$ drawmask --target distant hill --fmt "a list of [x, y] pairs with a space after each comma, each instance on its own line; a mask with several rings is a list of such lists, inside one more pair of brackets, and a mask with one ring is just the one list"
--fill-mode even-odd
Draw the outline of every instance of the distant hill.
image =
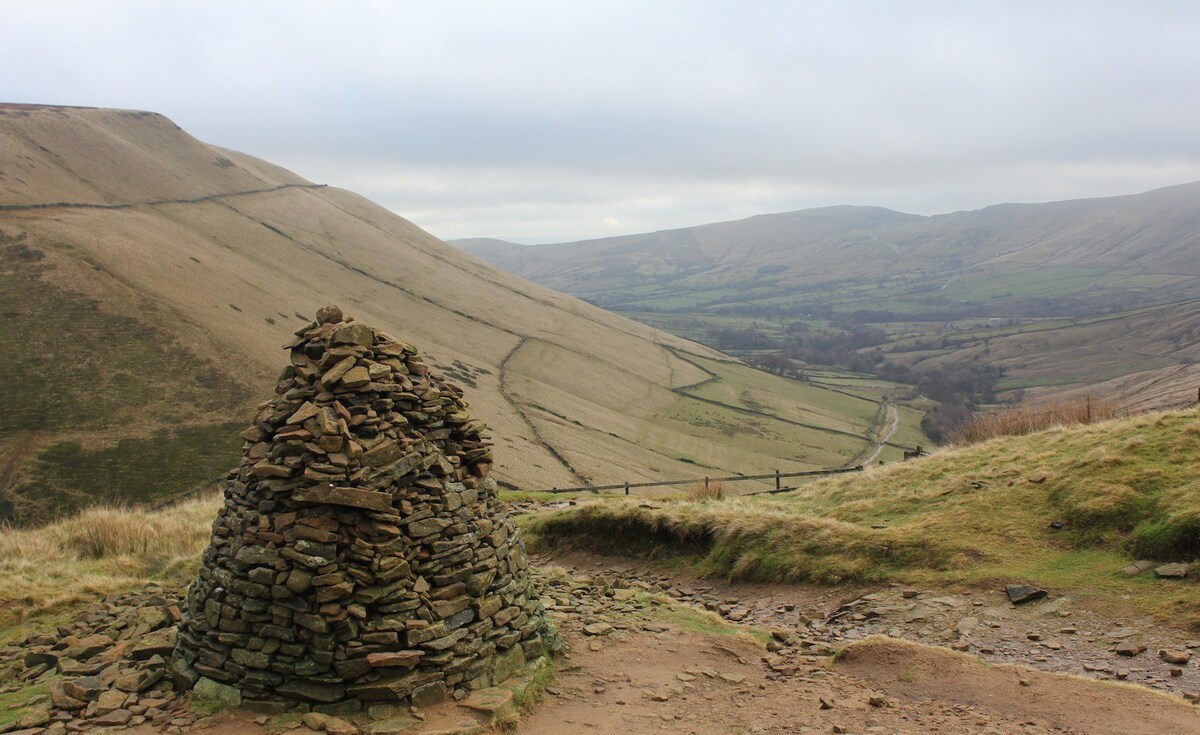
[[[462, 241], [458, 246], [519, 275], [680, 334], [719, 345], [718, 330], [757, 329], [782, 344], [804, 340], [806, 334], [865, 328], [887, 331], [888, 339], [871, 342], [900, 362], [918, 369], [975, 361], [998, 364], [1007, 371], [1000, 390], [1030, 389], [1034, 396], [1099, 386], [1123, 399], [1143, 402], [1146, 384], [1156, 384], [1155, 405], [1177, 405], [1185, 387], [1199, 375], [1190, 368], [1200, 344], [1190, 300], [1200, 297], [1200, 190], [1199, 181], [1128, 196], [1033, 204], [1002, 204], [979, 210], [926, 217], [870, 207], [827, 207], [636, 235], [521, 248], [488, 240]], [[1169, 305], [1172, 322], [1157, 321], [1147, 330], [1141, 309]], [[1123, 315], [1104, 324], [1076, 330], [1080, 320]], [[1136, 381], [1121, 378], [1151, 370]], [[1038, 331], [1039, 338], [1012, 336]], [[1006, 332], [994, 330], [1011, 319]]]
[[[1144, 299], [1159, 302], [1178, 294], [1200, 293], [1194, 277], [1200, 273], [1200, 181], [1127, 196], [1036, 204], [1002, 204], [975, 211], [925, 217], [872, 207], [841, 206], [755, 216], [746, 219], [650, 233], [519, 248], [510, 243], [482, 238], [451, 243], [518, 274], [564, 291], [623, 306], [648, 305], [672, 292], [704, 300], [707, 305], [736, 304], [749, 300], [803, 296], [796, 287], [821, 289], [844, 280], [881, 279], [890, 292], [871, 296], [881, 304], [942, 289], [949, 277], [962, 281], [944, 295], [949, 302], [975, 285], [1013, 277], [1030, 269], [1077, 269], [1115, 271], [1127, 278], [1115, 284], [1097, 276], [1087, 283], [1067, 283], [1057, 297], [1099, 288], [1107, 294], [1153, 289]], [[720, 296], [720, 286], [738, 285], [740, 290]]]
[[[873, 445], [867, 435], [879, 421], [878, 388], [864, 388], [862, 397], [764, 375], [709, 349], [514, 277], [444, 244], [404, 219], [350, 192], [315, 184], [252, 156], [201, 143], [162, 116], [145, 112], [0, 104], [0, 315], [9, 348], [0, 353], [5, 399], [0, 405], [0, 518], [27, 523], [95, 502], [152, 502], [220, 477], [234, 463], [255, 404], [269, 396], [287, 356], [280, 346], [326, 302], [417, 345], [447, 376], [465, 386], [474, 413], [494, 428], [500, 481], [529, 489], [599, 482], [835, 466], [852, 460]], [[798, 395], [797, 401], [767, 409], [690, 396], [691, 385], [713, 391]]]

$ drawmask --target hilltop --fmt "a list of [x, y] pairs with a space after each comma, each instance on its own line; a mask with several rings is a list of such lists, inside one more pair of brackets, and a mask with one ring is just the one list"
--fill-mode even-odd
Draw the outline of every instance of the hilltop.
[[[400, 217], [353, 193], [315, 183], [252, 156], [199, 142], [160, 114], [119, 110], [2, 104], [0, 111], [0, 313], [12, 346], [0, 360], [7, 398], [0, 410], [0, 518], [28, 523], [95, 502], [152, 502], [217, 481], [236, 460], [242, 431], [258, 402], [270, 396], [286, 357], [281, 347], [324, 304], [335, 303], [426, 351], [436, 368], [466, 389], [474, 413], [491, 427], [498, 443], [496, 476], [504, 484], [534, 489], [599, 482], [839, 466], [872, 449], [886, 385], [834, 390], [763, 375], [720, 353], [509, 275], [442, 242]], [[784, 405], [765, 408], [739, 402], [760, 392], [790, 397]], [[689, 394], [700, 386], [734, 399]], [[905, 411], [902, 424], [911, 431], [916, 417]]]
[[874, 207], [842, 206], [798, 211], [650, 233], [527, 247], [489, 240], [460, 241], [459, 246], [505, 269], [663, 329], [725, 349], [774, 351], [811, 364], [835, 364], [897, 378], [910, 369], [923, 376], [940, 369], [961, 375], [992, 368], [987, 388], [963, 391], [969, 403], [1066, 394], [1100, 393], [1141, 408], [1176, 406], [1194, 394], [1200, 375], [1195, 363], [1200, 334], [1195, 330], [1200, 266], [1200, 182], [1196, 182], [1125, 196], [1035, 204], [1003, 204], [973, 211], [923, 217]]

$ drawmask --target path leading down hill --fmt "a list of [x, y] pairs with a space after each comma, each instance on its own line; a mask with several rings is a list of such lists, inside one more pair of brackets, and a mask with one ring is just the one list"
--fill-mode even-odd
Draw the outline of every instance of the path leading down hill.
[[[860, 450], [872, 418], [850, 400], [814, 386], [801, 393], [787, 381], [752, 370], [717, 352], [509, 275], [442, 243], [413, 224], [350, 192], [317, 184], [251, 156], [201, 143], [158, 114], [117, 110], [0, 105], [0, 319], [15, 348], [0, 358], [10, 397], [0, 408], [0, 517], [26, 522], [101, 500], [142, 503], [217, 480], [236, 458], [240, 432], [258, 401], [268, 396], [286, 355], [279, 347], [326, 302], [414, 343], [467, 392], [475, 413], [493, 427], [501, 482], [527, 488], [724, 473], [798, 470], [841, 465]], [[677, 390], [710, 377], [695, 362], [721, 368], [710, 390], [785, 396], [769, 415], [749, 415], [734, 401], [707, 402]]]

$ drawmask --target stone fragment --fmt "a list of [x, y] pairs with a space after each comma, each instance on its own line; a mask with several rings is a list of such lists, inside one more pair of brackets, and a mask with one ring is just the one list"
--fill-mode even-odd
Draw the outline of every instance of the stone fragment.
[[492, 687], [478, 690], [470, 694], [466, 699], [459, 703], [460, 706], [490, 715], [494, 719], [500, 719], [513, 710], [513, 692], [507, 688]]
[[321, 484], [314, 486], [301, 488], [293, 493], [292, 498], [297, 503], [338, 505], [386, 512], [392, 510], [392, 497], [386, 493], [349, 487], [337, 487], [327, 484]]
[[1155, 573], [1158, 578], [1169, 579], [1182, 579], [1187, 577], [1189, 573], [1189, 565], [1182, 563], [1170, 563], [1156, 567]]
[[329, 735], [359, 735], [360, 731], [358, 727], [345, 720], [335, 717], [329, 717], [324, 724], [324, 731]]
[[356, 366], [348, 370], [341, 378], [339, 383], [349, 388], [355, 388], [368, 385], [371, 381], [367, 368], [360, 366]]
[[416, 665], [424, 654], [423, 651], [409, 650], [395, 651], [372, 653], [367, 655], [367, 663], [374, 668], [383, 668], [396, 667], [411, 668]]
[[348, 345], [371, 346], [376, 336], [374, 330], [366, 325], [356, 323], [347, 325], [334, 329], [329, 341], [333, 345]]
[[301, 407], [286, 419], [286, 424], [301, 424], [308, 419], [316, 417], [319, 411], [313, 403], [306, 401]]
[[93, 676], [87, 676], [74, 679], [63, 680], [63, 691], [69, 696], [79, 701], [89, 702], [97, 699], [106, 687], [99, 679]]
[[355, 366], [356, 360], [352, 355], [337, 362], [322, 374], [320, 381], [321, 385], [326, 387], [330, 387], [338, 383], [346, 373]]
[[1005, 592], [1009, 600], [1014, 604], [1022, 604], [1041, 599], [1047, 596], [1046, 590], [1030, 585], [1009, 585], [1005, 587]]
[[375, 719], [365, 725], [362, 731], [365, 735], [398, 735], [411, 732], [421, 726], [423, 721], [406, 713], [391, 717]]
[[120, 708], [124, 706], [127, 695], [123, 692], [116, 690], [108, 690], [100, 693], [96, 701], [95, 711], [99, 714], [104, 714]]
[[1185, 665], [1190, 661], [1191, 657], [1190, 652], [1171, 649], [1163, 649], [1158, 652], [1161, 659], [1169, 664], [1178, 665]]
[[203, 677], [197, 681], [192, 690], [193, 700], [204, 702], [209, 709], [223, 709], [237, 707], [242, 703], [242, 695], [239, 690], [231, 686], [217, 682], [207, 677]]
[[308, 701], [329, 703], [341, 700], [345, 695], [345, 688], [341, 685], [294, 679], [275, 688], [277, 693]]
[[1132, 641], [1128, 641], [1118, 644], [1114, 651], [1119, 655], [1129, 657], [1135, 656], [1146, 650], [1146, 646]]
[[319, 309], [316, 314], [316, 320], [318, 324], [335, 324], [343, 320], [343, 313], [341, 309], [334, 305], [327, 305]]
[[117, 709], [99, 716], [94, 721], [97, 725], [104, 726], [124, 726], [130, 723], [134, 713], [127, 709]]
[[1148, 560], [1139, 560], [1121, 569], [1120, 573], [1126, 576], [1136, 576], [1152, 569], [1156, 566], [1155, 562]]

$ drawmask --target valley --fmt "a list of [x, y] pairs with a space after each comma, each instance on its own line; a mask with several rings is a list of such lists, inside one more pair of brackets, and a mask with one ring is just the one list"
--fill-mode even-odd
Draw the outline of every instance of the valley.
[[[818, 469], [852, 464], [875, 450], [874, 419], [897, 386], [873, 381], [845, 391], [762, 374], [721, 353], [516, 278], [451, 248], [411, 223], [349, 192], [318, 185], [256, 158], [201, 143], [161, 116], [143, 112], [3, 104], [0, 113], [0, 315], [15, 345], [0, 360], [12, 396], [0, 409], [0, 516], [8, 522], [36, 523], [97, 503], [153, 504], [216, 484], [237, 459], [237, 432], [272, 389], [286, 342], [322, 304], [335, 303], [425, 348], [438, 369], [470, 391], [475, 412], [493, 428], [500, 451], [496, 477], [508, 487], [532, 490], [586, 484]], [[916, 416], [902, 411], [903, 436], [914, 437]]]
[[[923, 217], [870, 207], [828, 207], [652, 233], [527, 247], [488, 239], [456, 241], [457, 245], [508, 270], [661, 329], [728, 351], [769, 369], [806, 373], [831, 366], [917, 385], [929, 396], [933, 384], [955, 385], [953, 403], [970, 407], [1027, 400], [1070, 400], [1090, 393], [1136, 409], [1190, 405], [1200, 374], [1195, 364], [1200, 337], [1197, 327], [1196, 235], [1191, 224], [1200, 206], [1200, 184], [1187, 184], [1129, 196], [1027, 205], [999, 205], [975, 211]], [[926, 423], [939, 439], [949, 434]]]

